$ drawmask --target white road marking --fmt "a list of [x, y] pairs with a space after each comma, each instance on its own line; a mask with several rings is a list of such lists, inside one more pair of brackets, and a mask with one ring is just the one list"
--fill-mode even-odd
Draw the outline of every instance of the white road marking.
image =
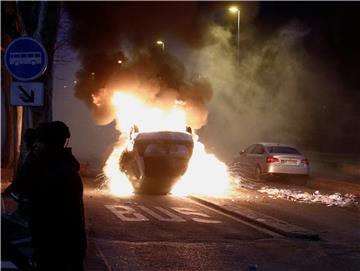
[[138, 213], [132, 208], [128, 206], [120, 205], [105, 205], [106, 209], [107, 208], [119, 218], [123, 221], [148, 221], [149, 219], [142, 215], [143, 214]]
[[[109, 263], [106, 258], [104, 254], [97, 244], [96, 240], [92, 238], [90, 238], [94, 240], [94, 245], [96, 250], [103, 261], [105, 266], [106, 266], [107, 270], [108, 271], [112, 271], [111, 265]], [[88, 241], [90, 239], [89, 237]]]
[[[210, 218], [210, 216], [206, 214], [198, 212], [195, 210], [190, 208], [182, 207], [173, 207], [170, 209], [172, 209], [182, 214], [190, 216], [198, 216], [208, 218]], [[196, 218], [191, 218], [192, 220], [197, 222], [204, 223], [212, 224], [223, 223], [220, 221], [208, 219], [200, 218], [194, 217]]]
[[[108, 209], [123, 221], [138, 222], [149, 221], [149, 218], [142, 214], [138, 212], [133, 208], [128, 206], [122, 205], [104, 205]], [[187, 220], [177, 215], [162, 207], [156, 206], [152, 207], [158, 211], [156, 212], [149, 208], [144, 206], [138, 205], [137, 207], [151, 216], [160, 221], [173, 222], [185, 222]], [[200, 223], [215, 224], [222, 223], [222, 221], [214, 220], [210, 219], [210, 216], [204, 213], [202, 213], [190, 208], [180, 207], [169, 207], [176, 212], [190, 217], [189, 219]]]
[[138, 206], [138, 207], [152, 216], [160, 221], [175, 222], [186, 222], [186, 220], [180, 217], [161, 207], [153, 207], [156, 209], [167, 216], [167, 217], [161, 215], [144, 206]]
[[246, 225], [257, 230], [265, 233], [273, 237], [283, 237], [283, 236], [277, 233], [272, 231], [265, 228], [260, 227], [245, 221], [241, 219], [227, 214], [220, 211], [199, 203], [195, 201], [194, 202], [194, 203], [205, 208], [217, 213], [221, 215], [229, 218], [238, 222]]

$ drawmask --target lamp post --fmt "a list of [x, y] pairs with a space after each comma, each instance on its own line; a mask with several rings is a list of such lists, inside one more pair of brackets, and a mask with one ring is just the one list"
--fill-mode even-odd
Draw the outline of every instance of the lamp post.
[[159, 40], [155, 42], [157, 43], [156, 44], [163, 46], [162, 47], [162, 51], [164, 52], [165, 45], [163, 41]]
[[240, 59], [240, 51], [239, 47], [240, 41], [240, 10], [239, 8], [235, 6], [231, 6], [229, 9], [230, 12], [233, 13], [237, 13], [237, 54], [238, 62]]

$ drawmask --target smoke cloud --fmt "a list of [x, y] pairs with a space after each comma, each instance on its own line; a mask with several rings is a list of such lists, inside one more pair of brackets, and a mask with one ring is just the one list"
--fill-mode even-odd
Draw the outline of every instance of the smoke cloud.
[[[277, 142], [287, 144], [292, 144], [306, 150], [329, 152], [333, 151], [348, 152], [356, 152], [354, 141], [356, 135], [360, 135], [360, 124], [350, 120], [354, 115], [354, 108], [342, 92], [345, 88], [339, 81], [333, 65], [322, 63], [308, 53], [304, 46], [304, 41], [310, 31], [309, 27], [299, 21], [295, 20], [274, 30], [272, 34], [265, 35], [259, 29], [250, 28], [242, 32], [241, 40], [240, 65], [237, 61], [236, 52], [231, 40], [232, 34], [226, 29], [222, 27], [212, 27], [212, 32], [219, 42], [204, 48], [197, 57], [191, 56], [192, 61], [190, 65], [209, 78], [214, 90], [214, 97], [210, 103], [209, 108], [210, 113], [208, 125], [201, 130], [201, 136], [207, 140], [207, 146], [214, 146], [215, 151], [224, 159], [229, 160], [243, 148], [257, 142]], [[344, 137], [351, 138], [351, 143], [344, 142]], [[345, 126], [351, 135], [344, 134]]]
[[[187, 72], [183, 64], [160, 46], [155, 44], [156, 40], [166, 35], [175, 37], [191, 48], [200, 48], [209, 43], [214, 42], [209, 34], [208, 29], [211, 24], [201, 13], [201, 3], [163, 3], [119, 2], [103, 3], [95, 2], [86, 4], [86, 16], [84, 16], [84, 6], [79, 3], [67, 3], [67, 12], [72, 23], [69, 36], [70, 45], [78, 51], [81, 64], [81, 68], [77, 73], [78, 82], [75, 89], [75, 95], [86, 102], [93, 112], [98, 124], [106, 124], [113, 120], [114, 116], [109, 101], [112, 92], [116, 90], [128, 91], [146, 98], [147, 102], [156, 106], [167, 107], [171, 106], [177, 101], [185, 104], [188, 112], [189, 119], [188, 124], [197, 129], [204, 125], [207, 119], [207, 105], [212, 95], [211, 85], [204, 78], [200, 78]], [[93, 103], [93, 96], [100, 96], [104, 102], [99, 107]]]
[[119, 90], [126, 92], [130, 92], [140, 98], [145, 102], [153, 106], [165, 109], [169, 109], [174, 106], [175, 102], [183, 104], [187, 112], [188, 120], [188, 124], [197, 129], [206, 123], [208, 111], [207, 104], [211, 98], [212, 94], [212, 90], [208, 81], [202, 78], [188, 78], [183, 65], [170, 55], [154, 50], [140, 53], [132, 58], [130, 63], [122, 63], [121, 66], [114, 69], [106, 81], [106, 83], [96, 94], [99, 100], [98, 106], [92, 107], [99, 123], [106, 124], [114, 118], [114, 112], [111, 111], [110, 97], [114, 91]]
[[[272, 25], [256, 21], [257, 5], [243, 3], [240, 42], [240, 62], [237, 61], [234, 22], [231, 27], [212, 13], [219, 4], [188, 2], [106, 2], [88, 2], [86, 6], [81, 3], [66, 2], [67, 12], [72, 22], [69, 37], [70, 45], [77, 50], [82, 65], [77, 74], [76, 96], [84, 101], [91, 108], [98, 123], [105, 124], [113, 120], [113, 113], [106, 103], [97, 108], [93, 102], [93, 95], [110, 96], [114, 89], [126, 90], [146, 97], [153, 105], [169, 106], [176, 101], [185, 101], [194, 118], [190, 120], [192, 126], [197, 129], [201, 127], [200, 134], [206, 145], [215, 148], [215, 152], [225, 159], [229, 159], [245, 146], [260, 141], [268, 141], [292, 144], [307, 150], [360, 152], [360, 145], [353, 140], [360, 137], [360, 114], [357, 108], [360, 97], [350, 93], [336, 71], [337, 63], [327, 59], [325, 54], [310, 52], [306, 45], [309, 35], [315, 31], [312, 26], [301, 20], [294, 20], [284, 23], [277, 22]], [[178, 57], [174, 57], [166, 47], [164, 51], [153, 43], [162, 38], [178, 41]], [[317, 43], [323, 42], [321, 35], [315, 32]]]

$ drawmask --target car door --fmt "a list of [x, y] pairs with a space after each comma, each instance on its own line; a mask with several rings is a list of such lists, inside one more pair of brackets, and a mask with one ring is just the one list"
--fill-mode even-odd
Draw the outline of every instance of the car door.
[[255, 148], [253, 149], [252, 162], [252, 168], [253, 170], [259, 165], [262, 171], [263, 171], [265, 155], [265, 149], [261, 144], [257, 144]]
[[253, 151], [256, 146], [256, 144], [254, 144], [245, 149], [245, 152], [240, 156], [241, 158], [241, 164], [244, 169], [244, 171], [245, 169], [248, 173], [252, 167], [253, 159]]

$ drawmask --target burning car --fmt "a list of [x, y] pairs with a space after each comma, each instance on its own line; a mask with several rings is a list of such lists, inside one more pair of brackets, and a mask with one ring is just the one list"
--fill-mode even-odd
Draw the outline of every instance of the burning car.
[[157, 194], [165, 194], [169, 193], [176, 182], [186, 171], [188, 166], [189, 161], [192, 155], [194, 144], [191, 129], [187, 128], [186, 132], [163, 131], [153, 132], [139, 132], [135, 126], [130, 133], [130, 142], [131, 147], [124, 150], [120, 157], [120, 170], [126, 174], [136, 193]]

